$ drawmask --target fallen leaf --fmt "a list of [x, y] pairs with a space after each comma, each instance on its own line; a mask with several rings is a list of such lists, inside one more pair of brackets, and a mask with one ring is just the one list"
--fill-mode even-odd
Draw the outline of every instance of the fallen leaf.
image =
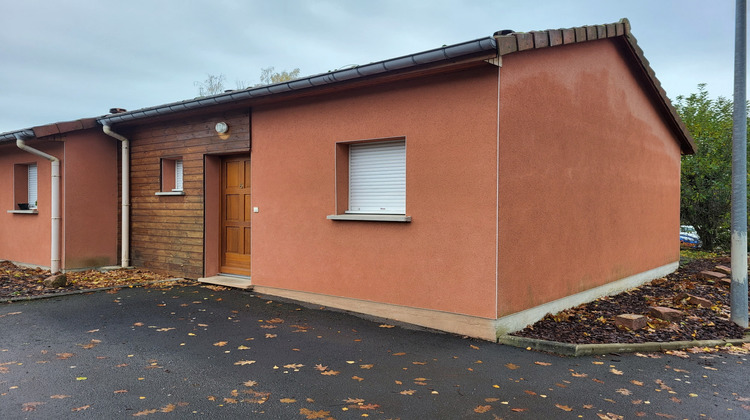
[[74, 356], [74, 354], [72, 353], [57, 353], [57, 359], [64, 360]]
[[616, 375], [623, 375], [623, 372], [614, 368], [612, 368], [611, 367], [610, 372]]
[[87, 377], [76, 377], [77, 382], [78, 381], [82, 381], [87, 380]]
[[499, 401], [499, 398], [485, 398], [485, 402], [494, 402]]
[[166, 328], [161, 328], [155, 330], [158, 332], [164, 332], [177, 329], [174, 327], [164, 327]]
[[359, 409], [366, 410], [372, 410], [376, 409], [380, 407], [378, 404], [374, 404], [370, 403], [371, 404], [359, 405], [358, 407]]
[[230, 404], [234, 404], [238, 403], [238, 400], [234, 398], [230, 398], [226, 397], [222, 400], [226, 403]]
[[470, 348], [477, 350], [479, 350], [479, 347], [474, 345], [470, 345]]
[[274, 338], [278, 336], [275, 334], [265, 334], [265, 338]]
[[27, 403], [23, 403], [22, 406], [22, 411], [28, 412], [36, 410], [36, 406], [44, 404], [43, 402], [29, 402]]
[[596, 413], [599, 418], [603, 420], [623, 420], [624, 418], [625, 417], [612, 413], [605, 413], [607, 414], [600, 413]]
[[236, 362], [235, 361], [234, 365], [248, 365], [256, 363], [255, 361], [247, 360], [241, 360]]
[[283, 367], [289, 369], [300, 369], [298, 368], [305, 366], [302, 364], [288, 364], [283, 366]]
[[588, 374], [584, 373], [571, 372], [573, 373], [571, 375], [574, 377], [584, 378], [588, 377]]
[[621, 389], [617, 389], [615, 392], [619, 393], [619, 394], [627, 396], [632, 395], [632, 393], [630, 390], [623, 388], [619, 388]]
[[174, 409], [177, 407], [173, 404], [168, 404], [160, 409], [159, 411], [163, 413], [168, 413], [174, 411]]
[[417, 391], [415, 390], [405, 390], [398, 392], [402, 395], [415, 395], [413, 394]]
[[365, 400], [364, 399], [354, 398], [347, 398], [346, 400], [342, 400], [345, 402], [349, 404], [359, 404], [364, 403]]
[[72, 408], [71, 411], [74, 412], [82, 411], [87, 409], [90, 408], [90, 405], [85, 405], [80, 407], [74, 408]]
[[394, 325], [384, 324], [379, 325], [380, 328], [394, 328]]
[[537, 393], [533, 391], [528, 390], [524, 390], [524, 394], [525, 393], [529, 395], [533, 395], [531, 396], [537, 395]]
[[251, 348], [243, 345], [239, 345], [237, 349], [240, 350], [247, 350]]
[[518, 412], [524, 412], [528, 410], [527, 408], [511, 408], [511, 411]]
[[283, 398], [279, 400], [281, 403], [285, 403], [287, 404], [296, 402], [296, 399], [290, 398]]
[[68, 395], [57, 394], [55, 395], [50, 396], [50, 398], [55, 399], [62, 399], [71, 397], [72, 396]]
[[120, 390], [115, 390], [113, 393], [117, 394], [126, 393], [128, 392], [128, 390], [122, 389]]
[[226, 341], [220, 341], [212, 344], [215, 346], [220, 347], [222, 347], [229, 343]]
[[143, 322], [137, 322], [132, 325], [135, 326], [139, 327], [145, 325]]
[[316, 364], [314, 368], [315, 369], [319, 371], [325, 371], [329, 368], [326, 366], [324, 366], [320, 364]]
[[300, 408], [299, 414], [306, 416], [307, 419], [321, 419], [326, 418], [330, 416], [330, 412], [321, 410], [317, 411], [313, 411], [306, 408]]
[[340, 372], [332, 370], [329, 370], [321, 372], [321, 375], [332, 376], [338, 375]]
[[644, 384], [643, 382], [635, 380], [631, 380], [630, 383], [631, 383], [638, 386], [643, 386]]
[[364, 364], [359, 366], [361, 367], [359, 368], [364, 369], [370, 369], [375, 365], [371, 364]]
[[258, 382], [251, 380], [249, 380], [243, 383], [243, 385], [247, 387], [252, 387], [258, 384], [256, 383]]
[[355, 380], [359, 381], [360, 382], [364, 380], [365, 379], [357, 376], [352, 376], [352, 379]]
[[511, 370], [515, 370], [520, 368], [521, 367], [513, 363], [508, 363], [504, 365], [507, 368]]
[[490, 411], [492, 407], [490, 406], [492, 405], [482, 405], [475, 408], [474, 407], [474, 412], [479, 413], [484, 413]]
[[397, 353], [393, 353], [392, 356], [402, 356], [407, 354], [404, 352], [399, 352]]
[[534, 363], [537, 365], [544, 366], [550, 366], [551, 364], [551, 363], [535, 361]]
[[675, 418], [675, 416], [673, 415], [661, 413], [656, 413], [655, 412], [656, 416], [667, 418]]
[[572, 408], [566, 405], [556, 404], [555, 405], [556, 407], [565, 411], [569, 412], [573, 410]]

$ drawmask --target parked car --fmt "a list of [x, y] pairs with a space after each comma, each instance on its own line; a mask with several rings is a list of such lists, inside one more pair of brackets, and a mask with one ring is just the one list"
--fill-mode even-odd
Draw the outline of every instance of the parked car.
[[680, 225], [680, 248], [700, 248], [702, 244], [700, 237], [694, 227], [690, 225]]

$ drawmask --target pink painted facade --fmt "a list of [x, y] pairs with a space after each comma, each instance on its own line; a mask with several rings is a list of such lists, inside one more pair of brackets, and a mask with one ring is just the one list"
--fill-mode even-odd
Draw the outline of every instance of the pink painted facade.
[[[93, 119], [37, 127], [27, 130], [39, 136], [24, 140], [28, 146], [60, 159], [61, 234], [60, 241], [60, 268], [64, 270], [115, 265], [118, 257], [118, 213], [117, 146], [113, 140], [103, 135]], [[0, 192], [0, 238], [0, 259], [49, 268], [51, 263], [51, 162], [44, 158], [19, 149], [14, 140], [0, 142]], [[36, 211], [19, 211], [16, 195], [25, 197], [27, 185], [25, 177], [20, 183], [18, 178], [25, 175], [25, 165], [37, 164], [37, 189], [38, 201]]]
[[[668, 274], [678, 266], [680, 156], [695, 147], [630, 33], [627, 20], [615, 24], [539, 32], [506, 34], [367, 66], [304, 79], [270, 88], [256, 88], [102, 117], [98, 121], [131, 140], [131, 237], [125, 238], [133, 264], [174, 275], [222, 282], [222, 273], [250, 272], [245, 279], [258, 293], [291, 298], [493, 340], [499, 334], [523, 327], [546, 314]], [[348, 213], [350, 151], [357, 145], [397, 140], [405, 145], [405, 211], [390, 215]], [[184, 169], [184, 189], [172, 192], [172, 177], [178, 160]], [[116, 142], [99, 138], [101, 153], [115, 155]], [[84, 243], [70, 238], [67, 250], [83, 254]], [[244, 267], [232, 267], [229, 261], [243, 261]]]

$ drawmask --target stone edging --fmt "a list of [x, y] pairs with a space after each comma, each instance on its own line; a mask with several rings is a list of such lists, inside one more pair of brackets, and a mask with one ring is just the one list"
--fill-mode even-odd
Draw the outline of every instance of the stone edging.
[[630, 343], [584, 344], [575, 344], [506, 335], [498, 337], [498, 343], [511, 346], [524, 348], [547, 352], [565, 356], [577, 357], [582, 356], [615, 353], [655, 352], [684, 349], [695, 347], [712, 347], [750, 343], [750, 334], [746, 334], [744, 338], [740, 339], [662, 342]]
[[0, 298], [0, 303], [9, 303], [21, 301], [30, 301], [34, 300], [59, 297], [80, 294], [117, 289], [137, 287], [148, 285], [178, 281], [187, 281], [183, 278], [170, 278], [172, 279], [159, 280], [115, 286], [111, 286], [92, 289], [83, 289], [53, 294], [30, 296], [7, 298]]

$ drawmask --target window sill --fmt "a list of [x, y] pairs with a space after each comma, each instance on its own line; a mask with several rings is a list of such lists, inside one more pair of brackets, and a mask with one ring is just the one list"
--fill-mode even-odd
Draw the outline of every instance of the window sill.
[[8, 210], [7, 213], [16, 214], [38, 214], [38, 210], [36, 209], [30, 209], [28, 210]]
[[396, 222], [407, 223], [411, 222], [411, 216], [402, 215], [380, 214], [338, 214], [334, 215], [328, 215], [326, 219], [337, 221], [361, 221], [384, 222]]
[[184, 191], [168, 191], [166, 192], [156, 192], [155, 195], [158, 196], [183, 196], [185, 195]]

